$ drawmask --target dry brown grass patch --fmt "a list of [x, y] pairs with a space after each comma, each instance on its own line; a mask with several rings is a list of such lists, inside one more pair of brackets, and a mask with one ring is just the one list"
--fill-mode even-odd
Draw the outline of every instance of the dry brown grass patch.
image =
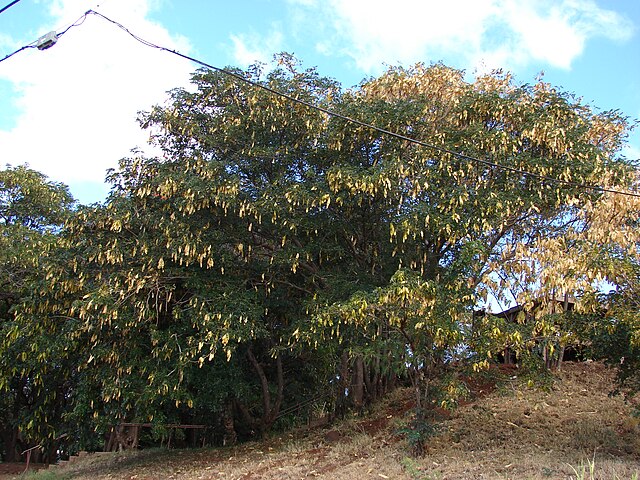
[[[560, 379], [550, 391], [531, 389], [518, 379], [518, 371], [510, 371], [502, 388], [495, 389], [491, 379], [479, 380], [473, 389], [479, 395], [440, 424], [440, 433], [430, 440], [425, 458], [414, 459], [408, 458], [408, 449], [395, 432], [412, 406], [411, 391], [399, 391], [378, 406], [367, 417], [357, 417], [323, 428], [301, 430], [267, 440], [229, 448], [176, 451], [155, 450], [89, 457], [68, 468], [57, 480], [96, 480], [119, 479], [139, 480], [166, 479], [186, 480], [251, 479], [404, 479], [414, 480], [497, 479], [533, 479], [628, 480], [640, 472], [640, 430], [637, 419], [630, 417], [630, 406], [619, 397], [608, 397], [613, 385], [613, 373], [598, 363], [569, 364], [557, 374]], [[589, 462], [594, 462], [594, 476], [589, 475]]]

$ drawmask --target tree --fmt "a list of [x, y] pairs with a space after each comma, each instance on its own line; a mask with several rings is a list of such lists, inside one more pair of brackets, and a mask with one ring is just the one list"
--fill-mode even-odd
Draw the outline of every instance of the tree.
[[[6, 461], [16, 461], [18, 448], [28, 445], [29, 439], [27, 435], [19, 436], [20, 425], [34, 424], [32, 416], [36, 410], [47, 404], [50, 426], [60, 420], [58, 404], [63, 401], [66, 373], [61, 371], [61, 365], [52, 365], [43, 369], [34, 356], [39, 348], [53, 352], [62, 346], [49, 335], [34, 338], [29, 331], [19, 331], [14, 319], [14, 309], [30, 295], [30, 285], [44, 280], [42, 266], [48, 256], [55, 255], [57, 240], [56, 232], [61, 228], [75, 202], [64, 184], [49, 181], [44, 175], [25, 166], [12, 167], [8, 165], [0, 174], [0, 342], [0, 390], [3, 394], [0, 403], [0, 422], [2, 454]], [[46, 391], [39, 389], [38, 380], [46, 386]]]
[[[640, 216], [640, 201], [637, 196], [626, 196], [607, 193], [581, 211], [584, 224], [588, 224], [590, 228], [581, 228], [570, 231], [560, 242], [549, 243], [549, 253], [561, 251], [571, 248], [572, 255], [563, 261], [575, 272], [582, 272], [582, 276], [574, 275], [574, 288], [584, 290], [582, 309], [569, 317], [569, 327], [576, 332], [594, 358], [603, 359], [618, 370], [619, 391], [631, 396], [640, 391], [640, 378], [638, 367], [640, 363], [640, 234], [638, 229]], [[557, 267], [548, 256], [547, 261], [541, 264], [541, 270], [547, 275], [553, 274]], [[593, 283], [606, 286], [606, 293], [593, 288]], [[636, 172], [632, 184], [637, 192], [638, 180]]]
[[[284, 378], [285, 371], [302, 373], [306, 368], [293, 368], [288, 346], [290, 334], [305, 318], [305, 307], [299, 300], [309, 289], [299, 270], [311, 266], [300, 259], [298, 247], [286, 242], [287, 227], [265, 193], [282, 185], [301, 183], [305, 171], [299, 156], [313, 154], [313, 138], [309, 133], [323, 123], [323, 115], [301, 116], [299, 111], [271, 105], [271, 98], [260, 90], [244, 91], [224, 76], [199, 73], [193, 77], [201, 92], [174, 91], [175, 103], [169, 110], [154, 110], [142, 121], [149, 125], [167, 122], [167, 135], [157, 138], [168, 158], [128, 158], [108, 177], [114, 186], [105, 205], [81, 209], [62, 233], [68, 256], [66, 263], [50, 266], [48, 283], [40, 293], [52, 301], [31, 303], [21, 312], [21, 320], [42, 331], [60, 331], [60, 318], [75, 319], [74, 340], [82, 345], [80, 367], [92, 381], [93, 400], [81, 402], [83, 414], [92, 413], [99, 428], [125, 421], [180, 421], [182, 409], [203, 414], [205, 401], [214, 415], [231, 410], [241, 431], [264, 433], [271, 427], [284, 407], [292, 407], [284, 399], [285, 380], [290, 388], [315, 397], [314, 387], [295, 387], [304, 376]], [[280, 69], [269, 76], [268, 83], [312, 98], [323, 96], [334, 84], [309, 72], [290, 78]], [[220, 370], [218, 355], [229, 361], [227, 372], [236, 383], [230, 389], [231, 379], [208, 387], [195, 382], [209, 371]], [[285, 131], [274, 131], [274, 124], [290, 126]], [[247, 158], [251, 142], [256, 146]], [[198, 151], [204, 143], [207, 152]]]
[[[534, 85], [517, 85], [511, 76], [498, 71], [466, 82], [464, 73], [440, 64], [391, 69], [345, 93], [334, 81], [319, 76], [313, 69], [301, 71], [292, 56], [282, 55], [276, 68], [265, 74], [258, 67], [233, 72], [252, 81], [249, 85], [223, 72], [197, 71], [193, 77], [194, 90], [174, 90], [169, 105], [155, 107], [140, 118], [164, 156], [127, 158], [107, 177], [113, 186], [106, 205], [80, 209], [61, 234], [65, 245], [65, 262], [51, 263], [37, 300], [25, 305], [17, 319], [41, 332], [58, 332], [78, 349], [88, 394], [74, 408], [103, 427], [124, 421], [165, 421], [216, 415], [223, 419], [225, 435], [264, 433], [285, 413], [317, 396], [331, 384], [335, 403], [349, 403], [360, 409], [403, 375], [410, 378], [419, 408], [452, 403], [461, 390], [453, 362], [470, 360], [481, 367], [506, 338], [503, 329], [474, 319], [473, 312], [490, 288], [503, 288], [498, 279], [527, 273], [517, 268], [523, 258], [538, 267], [546, 263], [545, 250], [534, 247], [544, 239], [560, 242], [577, 229], [587, 233], [596, 225], [584, 212], [603, 198], [602, 192], [582, 187], [606, 179], [609, 186], [625, 187], [631, 179], [631, 166], [616, 154], [630, 125], [615, 113], [600, 114], [540, 80]], [[318, 110], [272, 93], [273, 89], [326, 110]], [[64, 330], [61, 317], [74, 324], [73, 331]], [[588, 276], [582, 265], [577, 274]]]
[[2, 229], [0, 251], [0, 302], [2, 302], [2, 311], [6, 313], [20, 297], [32, 269], [37, 268], [38, 259], [54, 238], [51, 234], [63, 224], [73, 204], [73, 200], [66, 185], [47, 181], [45, 176], [25, 166], [12, 167], [8, 166], [0, 172], [0, 228]]
[[[552, 290], [565, 278], [589, 277], [584, 265], [577, 270], [560, 271], [566, 264], [559, 251], [533, 247], [537, 242], [561, 241], [579, 226], [583, 232], [596, 228], [582, 212], [602, 197], [602, 193], [580, 186], [598, 184], [604, 178], [609, 186], [630, 184], [632, 166], [617, 155], [630, 123], [615, 112], [595, 113], [570, 95], [560, 92], [541, 81], [534, 85], [516, 85], [510, 75], [497, 72], [479, 77], [472, 84], [465, 81], [462, 72], [440, 65], [393, 68], [341, 98], [340, 111], [382, 129], [402, 133], [419, 142], [412, 142], [336, 119], [336, 154], [339, 159], [326, 176], [331, 198], [327, 203], [337, 212], [348, 208], [358, 212], [378, 212], [373, 221], [352, 221], [357, 218], [349, 209], [345, 227], [357, 252], [381, 251], [374, 259], [387, 274], [373, 298], [366, 289], [354, 294], [350, 302], [326, 305], [330, 314], [321, 314], [322, 326], [330, 324], [336, 333], [338, 321], [361, 324], [366, 329], [377, 319], [405, 334], [409, 330], [413, 332], [404, 345], [422, 345], [417, 355], [420, 372], [427, 373], [425, 359], [439, 359], [440, 371], [455, 353], [470, 344], [472, 351], [493, 354], [500, 343], [488, 340], [518, 341], [517, 331], [509, 338], [497, 326], [479, 321], [473, 324], [471, 311], [489, 289], [503, 291], [508, 286], [498, 280], [521, 273], [525, 261], [534, 266], [553, 263], [557, 277], [542, 283], [531, 276], [525, 279], [529, 300]], [[411, 269], [421, 280], [409, 281], [406, 273], [402, 277], [391, 276], [395, 269]], [[393, 280], [387, 288], [388, 279], [403, 279], [400, 298]], [[419, 391], [440, 378], [427, 375]], [[372, 225], [380, 225], [377, 237], [368, 231]], [[443, 355], [436, 353], [439, 342], [449, 352]], [[418, 315], [405, 315], [415, 307]], [[399, 362], [407, 362], [405, 356], [397, 355]], [[395, 314], [398, 305], [406, 306]]]

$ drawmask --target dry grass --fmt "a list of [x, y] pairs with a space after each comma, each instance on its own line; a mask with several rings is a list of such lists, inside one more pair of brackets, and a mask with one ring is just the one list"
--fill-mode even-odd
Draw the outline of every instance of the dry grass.
[[59, 471], [35, 474], [33, 480], [65, 480], [238, 479], [391, 479], [430, 480], [441, 479], [537, 479], [618, 480], [637, 479], [640, 473], [640, 427], [621, 398], [607, 396], [613, 385], [611, 373], [598, 363], [566, 364], [554, 388], [548, 392], [527, 388], [516, 377], [509, 380], [505, 386], [462, 407], [447, 420], [442, 422], [439, 435], [431, 440], [425, 458], [413, 459], [408, 457], [406, 446], [395, 433], [409, 402], [409, 392], [399, 392], [365, 418], [354, 418], [326, 430], [300, 431], [259, 443], [252, 443], [232, 448], [172, 451], [156, 450], [89, 456]]
[[634, 473], [640, 472], [640, 431], [637, 420], [630, 416], [630, 407], [620, 398], [607, 395], [612, 387], [612, 373], [599, 363], [580, 364], [567, 364], [558, 375], [560, 379], [550, 392], [528, 389], [520, 384], [517, 377], [507, 384], [508, 388], [496, 392], [457, 412], [453, 418], [443, 423], [442, 432], [429, 446], [428, 458], [422, 464], [434, 473], [442, 473], [446, 479], [512, 479], [576, 478], [575, 471], [590, 461], [595, 464], [593, 479], [631, 479]]

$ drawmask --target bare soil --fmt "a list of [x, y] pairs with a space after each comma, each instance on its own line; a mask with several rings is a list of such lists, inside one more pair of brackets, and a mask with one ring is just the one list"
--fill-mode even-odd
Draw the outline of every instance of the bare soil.
[[[407, 420], [411, 407], [411, 394], [407, 391], [398, 391], [367, 416], [316, 429], [301, 429], [257, 443], [251, 443], [229, 448], [213, 448], [197, 450], [150, 450], [86, 456], [64, 467], [31, 475], [32, 480], [96, 480], [119, 479], [137, 480], [168, 479], [184, 480], [243, 479], [398, 479], [567, 479], [571, 478], [621, 480], [640, 478], [640, 428], [638, 419], [631, 416], [632, 406], [621, 398], [608, 396], [614, 385], [612, 372], [599, 363], [565, 363], [550, 391], [532, 387], [520, 379], [518, 369], [506, 370], [503, 382], [496, 384], [490, 377], [472, 382], [470, 386], [475, 396], [455, 411], [444, 415], [436, 436], [429, 442], [426, 455], [420, 459], [411, 458], [406, 443], [396, 431]], [[0, 474], [2, 480], [18, 477]]]

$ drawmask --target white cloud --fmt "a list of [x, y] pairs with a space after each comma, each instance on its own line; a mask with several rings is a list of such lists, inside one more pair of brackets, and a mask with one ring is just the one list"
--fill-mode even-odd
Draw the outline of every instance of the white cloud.
[[421, 60], [438, 60], [455, 56], [465, 67], [476, 67], [483, 64], [490, 68], [498, 66], [512, 68], [536, 62], [567, 69], [582, 52], [588, 39], [598, 35], [619, 41], [627, 39], [634, 33], [632, 24], [617, 13], [601, 8], [592, 0], [460, 0], [456, 2], [429, 0], [329, 0], [322, 5], [304, 0], [290, 0], [318, 20], [332, 23], [336, 40], [328, 40], [334, 48], [328, 46], [327, 41], [319, 43], [324, 51], [334, 51], [337, 46], [350, 45], [342, 52], [353, 58], [359, 68], [374, 74], [384, 62], [408, 64]]
[[485, 12], [491, 9], [491, 0], [477, 0], [470, 2], [465, 6], [466, 14], [462, 15], [457, 2], [423, 2], [411, 0], [399, 0], [393, 3], [381, 0], [354, 0], [350, 1], [332, 0], [331, 4], [335, 15], [335, 26], [338, 31], [350, 37], [353, 48], [347, 53], [353, 57], [359, 67], [367, 71], [373, 71], [384, 62], [393, 63], [403, 63], [412, 62], [424, 57], [427, 50], [446, 50], [455, 49], [462, 45], [474, 46], [483, 32]]
[[[107, 168], [115, 167], [119, 159], [129, 154], [130, 148], [145, 146], [147, 138], [136, 122], [137, 113], [163, 101], [169, 89], [186, 84], [194, 65], [165, 53], [143, 46], [117, 27], [93, 15], [89, 15], [83, 25], [71, 29], [51, 48], [45, 51], [27, 50], [0, 64], [0, 78], [11, 82], [17, 94], [15, 102], [19, 110], [15, 124], [10, 130], [0, 130], [0, 157], [3, 163], [19, 164], [26, 163], [55, 180], [67, 183], [102, 182]], [[170, 34], [167, 30], [147, 18], [152, 2], [145, 0], [129, 0], [125, 2], [106, 1], [98, 11], [120, 22], [145, 39], [186, 53], [191, 48], [184, 38]], [[50, 5], [51, 22], [41, 29], [41, 33], [67, 26], [87, 10], [87, 2], [82, 0], [59, 0]]]
[[257, 62], [266, 63], [270, 62], [274, 53], [282, 51], [283, 36], [279, 29], [274, 25], [270, 32], [265, 35], [260, 35], [255, 33], [235, 35], [231, 35], [234, 50], [233, 55], [236, 63], [240, 66], [247, 67]]
[[9, 36], [1, 32], [0, 33], [0, 48], [1, 46], [3, 51], [8, 51], [12, 49], [16, 49], [17, 46], [15, 40], [13, 39]]

